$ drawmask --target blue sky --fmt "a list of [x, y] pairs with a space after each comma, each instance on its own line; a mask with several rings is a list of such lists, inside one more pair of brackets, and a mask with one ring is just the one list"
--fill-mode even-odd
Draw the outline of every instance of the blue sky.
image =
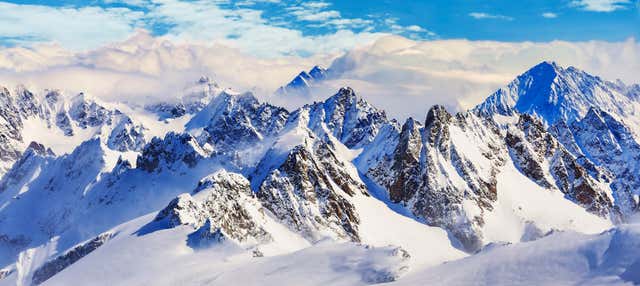
[[591, 40], [620, 41], [630, 38], [640, 38], [640, 16], [638, 0], [572, 0], [472, 1], [468, 0], [402, 1], [381, 0], [353, 1], [220, 0], [214, 1], [148, 0], [118, 0], [86, 1], [70, 0], [54, 1], [32, 0], [0, 1], [0, 46], [28, 46], [35, 43], [54, 42], [75, 49], [91, 49], [111, 42], [124, 40], [138, 29], [150, 30], [154, 35], [186, 40], [211, 41], [224, 41], [257, 55], [305, 55], [321, 52], [332, 52], [374, 39], [382, 33], [398, 34], [416, 40], [451, 39], [487, 40], [516, 42], [521, 41], [587, 41]]

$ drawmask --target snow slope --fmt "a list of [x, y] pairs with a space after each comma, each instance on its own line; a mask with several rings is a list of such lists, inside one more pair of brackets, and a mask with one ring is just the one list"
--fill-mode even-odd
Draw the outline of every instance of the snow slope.
[[612, 230], [597, 234], [588, 235], [572, 232], [557, 232], [536, 241], [506, 245], [495, 245], [486, 249], [475, 255], [408, 275], [401, 280], [389, 285], [636, 285], [640, 283], [640, 259], [640, 224], [621, 225]]

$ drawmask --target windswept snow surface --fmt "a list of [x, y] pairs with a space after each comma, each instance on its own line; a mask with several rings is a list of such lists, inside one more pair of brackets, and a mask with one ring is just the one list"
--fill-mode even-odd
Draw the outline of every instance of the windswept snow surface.
[[[230, 240], [225, 240], [204, 249], [195, 249], [188, 246], [187, 237], [195, 230], [187, 225], [169, 229], [161, 229], [141, 235], [140, 231], [156, 214], [146, 215], [108, 231], [117, 235], [93, 252], [47, 281], [44, 285], [258, 285], [365, 285], [390, 281], [417, 269], [464, 257], [463, 253], [447, 245], [446, 233], [440, 229], [426, 227], [410, 219], [389, 212], [380, 214], [386, 220], [375, 223], [371, 221], [363, 225], [369, 244], [343, 243], [328, 240], [320, 242], [312, 246], [300, 236], [278, 225], [272, 225], [268, 230], [274, 237], [273, 243], [258, 247], [265, 257], [257, 257]], [[5, 280], [0, 280], [0, 285], [10, 285], [19, 275], [14, 274]], [[389, 242], [400, 242], [403, 246], [394, 245]], [[384, 229], [379, 226], [389, 227]]]
[[526, 178], [511, 164], [507, 164], [500, 173], [497, 181], [498, 199], [493, 211], [486, 216], [486, 224], [484, 228], [486, 242], [508, 242], [513, 243], [537, 239], [537, 237], [529, 237], [533, 235], [541, 236], [551, 231], [558, 230], [571, 230], [583, 233], [599, 233], [612, 227], [612, 223], [608, 220], [589, 213], [583, 208], [568, 200], [564, 199], [564, 194], [557, 190], [545, 189]]
[[493, 245], [472, 256], [418, 272], [411, 273], [401, 280], [389, 285], [636, 285], [640, 284], [640, 224], [630, 224], [621, 226], [602, 233], [588, 235], [569, 231], [565, 232], [557, 232], [535, 241], [508, 245]]
[[[408, 260], [393, 246], [374, 247], [351, 243], [320, 242], [312, 247], [306, 247], [299, 236], [280, 233], [292, 240], [279, 241], [294, 251], [288, 253], [257, 257], [228, 241], [224, 241], [205, 249], [195, 250], [186, 245], [186, 237], [194, 231], [191, 227], [183, 226], [169, 230], [160, 230], [139, 236], [135, 233], [154, 216], [147, 215], [120, 226], [110, 232], [117, 233], [114, 238], [84, 258], [81, 263], [74, 264], [49, 280], [43, 285], [368, 285], [382, 282], [394, 275], [399, 275], [400, 279], [388, 285], [631, 285], [640, 283], [638, 275], [640, 260], [640, 224], [623, 225], [601, 233], [585, 234], [569, 231], [552, 232], [539, 240], [515, 244], [501, 243], [491, 244], [476, 254], [459, 259], [449, 259], [445, 264], [416, 266], [410, 262], [417, 257], [414, 253]], [[14, 285], [12, 279], [22, 276], [14, 274], [5, 280], [0, 280], [0, 285]], [[434, 243], [423, 240], [425, 247]]]

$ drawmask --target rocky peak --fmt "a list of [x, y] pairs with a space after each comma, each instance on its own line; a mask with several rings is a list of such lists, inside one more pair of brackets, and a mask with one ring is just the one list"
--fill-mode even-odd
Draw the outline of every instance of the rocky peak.
[[354, 91], [351, 87], [341, 87], [335, 96], [330, 97], [338, 101], [350, 101], [354, 99], [356, 99], [356, 95]]
[[208, 141], [213, 145], [223, 149], [227, 149], [232, 147], [237, 148], [239, 143], [246, 144], [252, 144], [269, 136], [277, 134], [284, 126], [289, 114], [285, 109], [265, 103], [260, 103], [251, 93], [237, 94], [228, 92], [224, 92], [213, 100], [201, 111], [192, 118], [186, 126], [188, 130], [194, 130], [202, 128], [207, 132], [209, 137]]
[[32, 141], [28, 146], [26, 151], [31, 150], [37, 154], [41, 155], [42, 156], [56, 156], [50, 148], [46, 148], [44, 145], [34, 141]]
[[420, 178], [420, 173], [419, 169], [420, 165], [420, 157], [422, 150], [422, 140], [419, 123], [418, 123], [410, 117], [402, 127], [399, 141], [394, 152], [394, 163], [392, 169], [399, 175], [393, 179], [394, 182], [388, 187], [389, 197], [394, 202], [399, 202], [408, 201], [414, 194], [418, 187]]
[[313, 67], [309, 72], [310, 77], [316, 80], [322, 80], [327, 78], [327, 69], [325, 69], [317, 65]]
[[565, 121], [571, 123], [584, 117], [590, 108], [595, 107], [613, 113], [622, 118], [631, 118], [639, 112], [633, 98], [628, 96], [626, 89], [617, 84], [609, 82], [573, 67], [563, 68], [554, 63], [543, 62], [519, 76], [505, 87], [500, 89], [474, 109], [482, 114], [489, 115], [495, 114], [510, 115], [517, 113], [525, 113], [538, 116], [546, 126], [552, 125], [559, 121]]
[[640, 84], [634, 84], [630, 86], [627, 86], [626, 88], [626, 92], [627, 96], [636, 100], [640, 100]]
[[23, 85], [19, 85], [16, 89], [15, 100], [18, 110], [22, 116], [27, 117], [32, 116], [36, 116], [40, 114], [41, 110], [35, 94], [30, 91]]
[[[520, 77], [526, 77], [527, 75], [536, 78], [545, 79], [547, 80], [540, 82], [549, 84], [558, 74], [562, 73], [563, 68], [559, 66], [556, 62], [552, 61], [543, 61], [530, 69], [526, 72]], [[578, 70], [570, 66], [570, 70]]]
[[91, 100], [87, 100], [86, 96], [82, 92], [73, 99], [69, 110], [69, 114], [72, 119], [78, 123], [78, 125], [82, 128], [99, 126], [105, 124], [111, 124], [111, 118], [112, 112], [108, 110], [102, 106]]
[[45, 98], [47, 102], [49, 105], [53, 105], [59, 102], [60, 101], [62, 96], [59, 90], [48, 90], [47, 92], [46, 90]]
[[574, 122], [571, 126], [573, 137], [576, 143], [580, 147], [583, 154], [591, 161], [610, 172], [614, 177], [611, 186], [616, 205], [620, 209], [624, 216], [628, 216], [638, 208], [638, 202], [634, 198], [635, 192], [640, 186], [640, 179], [636, 175], [640, 170], [640, 149], [640, 145], [635, 139], [629, 128], [608, 113], [598, 109], [592, 108], [582, 120]]
[[212, 81], [208, 76], [202, 75], [204, 76], [201, 76], [197, 82], [200, 84], [207, 84], [212, 83]]
[[311, 92], [311, 88], [316, 84], [328, 78], [330, 71], [321, 67], [316, 65], [309, 72], [305, 71], [300, 72], [297, 76], [286, 85], [279, 88], [276, 92], [276, 94], [283, 95], [290, 94], [290, 93], [302, 95], [307, 95]]
[[446, 153], [448, 149], [448, 142], [450, 134], [449, 131], [449, 127], [448, 127], [451, 122], [452, 116], [446, 110], [443, 106], [438, 105], [431, 107], [427, 114], [425, 122], [424, 130], [426, 137], [426, 141], [432, 146], [439, 148], [441, 151]]
[[[499, 149], [502, 143], [499, 131], [487, 120], [469, 113], [452, 116], [442, 106], [435, 106], [429, 110], [424, 126], [412, 119], [407, 120], [400, 131], [391, 162], [382, 159], [378, 164], [369, 164], [369, 168], [366, 172], [369, 177], [387, 189], [391, 201], [402, 204], [415, 215], [424, 219], [428, 224], [446, 228], [461, 241], [465, 248], [472, 250], [482, 245], [483, 212], [492, 210], [492, 203], [497, 199], [496, 186], [496, 176], [500, 166], [504, 163], [506, 152]], [[464, 201], [471, 202], [477, 207], [476, 211], [468, 211], [464, 205]]]
[[360, 97], [349, 87], [343, 87], [334, 95], [322, 102], [303, 107], [302, 110], [309, 112], [309, 128], [321, 136], [327, 128], [335, 137], [349, 148], [361, 148], [371, 143], [383, 126], [390, 124], [385, 112], [371, 105], [366, 101]]
[[220, 192], [224, 192], [227, 190], [234, 190], [234, 192], [244, 192], [245, 195], [251, 195], [251, 192], [249, 182], [245, 177], [239, 174], [235, 173], [228, 172], [224, 170], [221, 170], [205, 177], [199, 181], [197, 186], [193, 193], [196, 194], [203, 190], [214, 190]]
[[118, 110], [114, 111], [116, 115], [112, 121], [116, 121], [107, 140], [107, 145], [110, 149], [122, 152], [133, 150], [141, 150], [145, 143], [144, 135], [143, 135], [145, 128], [141, 125], [136, 125], [131, 118], [123, 114], [122, 115]]
[[429, 110], [426, 117], [425, 122], [425, 126], [431, 126], [437, 124], [447, 124], [451, 119], [451, 114], [446, 110], [444, 106], [438, 105], [433, 105]]
[[[549, 189], [558, 189], [564, 193], [567, 198], [582, 206], [590, 212], [602, 217], [609, 217], [616, 220], [618, 215], [617, 210], [613, 208], [613, 203], [599, 180], [601, 179], [600, 172], [586, 157], [581, 159], [575, 156], [554, 138], [552, 134], [546, 131], [542, 123], [533, 116], [522, 114], [516, 126], [517, 130], [509, 130], [505, 138], [509, 153], [514, 163], [523, 174], [542, 187]], [[591, 173], [587, 168], [594, 169]]]
[[[359, 218], [354, 206], [348, 197], [364, 195], [368, 195], [365, 185], [356, 177], [352, 177], [352, 171], [336, 156], [331, 147], [322, 141], [316, 139], [313, 143], [309, 143], [293, 147], [281, 163], [273, 167], [269, 173], [259, 185], [257, 195], [264, 207], [268, 209], [280, 220], [297, 232], [301, 233], [306, 238], [312, 241], [321, 240], [327, 231], [337, 238], [356, 241], [360, 240], [358, 233]], [[270, 166], [261, 162], [262, 166]]]
[[166, 222], [168, 227], [175, 227], [181, 225], [188, 225], [194, 228], [195, 232], [191, 235], [192, 241], [197, 240], [199, 245], [203, 238], [221, 237], [218, 233], [239, 243], [253, 245], [259, 243], [265, 243], [272, 240], [271, 235], [262, 227], [264, 218], [260, 210], [260, 203], [255, 199], [248, 180], [239, 174], [231, 173], [221, 170], [206, 177], [200, 181], [195, 191], [190, 194], [181, 194], [173, 200], [162, 210], [156, 215], [155, 222]]
[[142, 154], [138, 156], [136, 166], [148, 172], [160, 172], [163, 168], [174, 169], [179, 168], [184, 165], [191, 168], [195, 167], [201, 159], [208, 157], [210, 153], [202, 148], [194, 137], [186, 133], [181, 134], [170, 132], [162, 139], [155, 137], [142, 149]]
[[603, 117], [605, 113], [601, 111], [601, 110], [597, 108], [591, 107], [587, 113], [581, 121], [582, 125], [588, 125], [594, 128], [599, 130], [603, 130], [607, 128], [607, 125]]
[[16, 191], [25, 183], [24, 180], [29, 178], [38, 172], [39, 166], [45, 163], [46, 158], [54, 156], [52, 151], [43, 145], [32, 141], [27, 149], [15, 159], [16, 161], [7, 171], [2, 177], [0, 181], [0, 193], [10, 190]]

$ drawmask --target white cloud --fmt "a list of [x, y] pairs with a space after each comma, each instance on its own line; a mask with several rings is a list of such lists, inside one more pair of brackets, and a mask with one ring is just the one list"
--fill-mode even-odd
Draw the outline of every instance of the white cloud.
[[515, 18], [511, 18], [513, 17], [503, 15], [495, 14], [490, 14], [482, 12], [472, 12], [468, 14], [471, 17], [477, 19], [495, 19], [511, 21]]
[[143, 14], [123, 8], [104, 8], [94, 7], [76, 8], [60, 7], [56, 8], [36, 5], [22, 5], [0, 2], [0, 36], [7, 38], [11, 38], [16, 45], [34, 41], [54, 41], [71, 48], [82, 49], [103, 45], [110, 42], [123, 40], [133, 32]]
[[421, 27], [417, 25], [411, 25], [406, 27], [406, 30], [414, 32], [422, 32], [426, 30]]
[[326, 2], [303, 2], [302, 5], [309, 8], [321, 9], [326, 8], [330, 6], [330, 4]]
[[302, 2], [302, 3], [285, 8], [291, 15], [295, 16], [298, 21], [311, 22], [315, 22], [317, 23], [308, 24], [308, 27], [331, 27], [341, 29], [364, 28], [375, 24], [372, 20], [357, 18], [346, 18], [341, 15], [339, 11], [326, 9], [330, 7], [330, 4], [325, 2]]
[[617, 10], [621, 10], [630, 8], [630, 4], [632, 4], [632, 0], [575, 0], [571, 2], [572, 6], [578, 7], [582, 9], [587, 11], [600, 12], [612, 12]]
[[420, 26], [416, 25], [405, 26], [398, 24], [398, 18], [386, 18], [385, 21], [386, 26], [390, 29], [390, 33], [399, 35], [404, 34], [409, 34], [409, 38], [418, 39], [426, 37], [432, 38], [437, 35], [433, 32], [428, 30]]
[[544, 12], [546, 13], [542, 13], [541, 16], [545, 18], [556, 18], [559, 16], [555, 13], [549, 12]]
[[298, 20], [309, 21], [326, 21], [330, 19], [336, 18], [340, 18], [340, 14], [339, 12], [334, 10], [330, 11], [324, 11], [315, 13], [302, 10], [302, 11], [291, 13], [298, 17]]
[[102, 3], [109, 4], [125, 4], [127, 5], [141, 7], [149, 5], [151, 3], [150, 0], [102, 0]]

